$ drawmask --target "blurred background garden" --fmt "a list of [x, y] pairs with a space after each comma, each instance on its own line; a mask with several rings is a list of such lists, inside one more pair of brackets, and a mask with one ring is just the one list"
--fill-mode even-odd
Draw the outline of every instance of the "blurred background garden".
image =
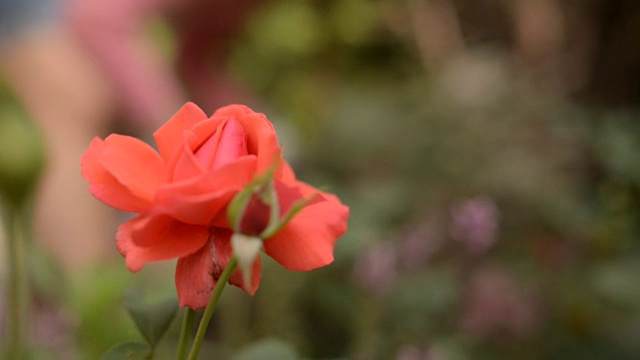
[[[126, 219], [88, 197], [88, 185], [80, 176], [79, 158], [93, 137], [116, 131], [145, 139], [186, 100], [193, 100], [209, 113], [228, 102], [245, 103], [274, 122], [287, 157], [302, 179], [338, 195], [351, 210], [348, 232], [338, 242], [333, 265], [310, 273], [289, 273], [265, 255], [261, 287], [253, 298], [233, 287], [225, 290], [200, 359], [260, 359], [256, 353], [271, 351], [271, 359], [440, 360], [485, 359], [639, 359], [640, 351], [640, 3], [622, 0], [349, 0], [137, 1], [104, 2], [71, 0], [63, 4], [66, 16], [55, 17], [55, 7], [34, 17], [58, 30], [36, 30], [21, 38], [13, 26], [12, 41], [0, 41], [0, 168], [5, 208], [39, 168], [41, 147], [47, 164], [34, 197], [34, 225], [29, 246], [31, 340], [37, 359], [97, 359], [115, 343], [141, 338], [122, 302], [131, 291], [150, 301], [175, 297], [172, 263], [152, 264], [136, 275], [128, 272], [114, 245], [116, 226]], [[159, 346], [156, 358], [172, 360], [180, 326], [177, 319]], [[3, 265], [0, 310], [2, 339], [7, 339], [7, 270]], [[2, 237], [2, 264], [6, 264], [6, 232]], [[89, 206], [108, 221], [98, 224]], [[7, 9], [0, 19], [12, 18]]]

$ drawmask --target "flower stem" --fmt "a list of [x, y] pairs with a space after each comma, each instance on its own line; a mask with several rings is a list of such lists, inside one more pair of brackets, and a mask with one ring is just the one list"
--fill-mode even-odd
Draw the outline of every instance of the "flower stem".
[[189, 341], [191, 337], [192, 330], [195, 316], [195, 311], [188, 307], [185, 310], [184, 318], [182, 326], [181, 333], [179, 341], [178, 351], [176, 359], [179, 360], [183, 360], [186, 358]]
[[237, 263], [235, 256], [232, 256], [217, 282], [201, 320], [189, 355], [188, 360], [196, 360], [203, 342], [205, 334], [220, 297], [228, 281], [236, 267]]
[[9, 286], [8, 313], [9, 339], [8, 355], [10, 359], [23, 359], [26, 355], [26, 343], [29, 320], [29, 309], [28, 280], [27, 275], [26, 240], [24, 225], [22, 217], [22, 209], [19, 207], [13, 207], [9, 210], [7, 228], [8, 226], [8, 238]]

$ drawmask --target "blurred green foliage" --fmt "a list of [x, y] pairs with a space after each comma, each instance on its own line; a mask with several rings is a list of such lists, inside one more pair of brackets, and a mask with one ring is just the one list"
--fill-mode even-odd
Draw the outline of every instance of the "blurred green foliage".
[[[640, 318], [639, 287], [632, 282], [638, 274], [639, 172], [640, 134], [637, 114], [632, 107], [612, 109], [584, 101], [539, 84], [528, 69], [514, 60], [514, 54], [492, 43], [471, 45], [441, 66], [425, 65], [418, 48], [419, 36], [411, 30], [411, 2], [351, 0], [319, 2], [277, 1], [260, 13], [237, 48], [231, 64], [238, 75], [262, 95], [281, 117], [298, 128], [305, 146], [296, 148], [294, 167], [313, 184], [324, 184], [352, 207], [349, 233], [338, 243], [336, 263], [328, 269], [305, 275], [295, 298], [290, 328], [306, 329], [303, 337], [275, 331], [296, 344], [302, 353], [312, 358], [392, 359], [396, 358], [517, 359], [633, 359], [640, 355], [636, 331]], [[454, 205], [486, 196], [499, 209], [494, 244], [482, 254], [469, 254], [454, 234]], [[390, 259], [378, 259], [369, 267], [382, 291], [361, 280], [356, 267], [380, 243], [391, 249]], [[488, 9], [452, 2], [465, 16], [477, 10], [471, 29], [484, 23], [477, 16]], [[413, 268], [402, 252], [421, 252], [410, 240], [429, 248]], [[258, 294], [256, 306], [270, 303]]]

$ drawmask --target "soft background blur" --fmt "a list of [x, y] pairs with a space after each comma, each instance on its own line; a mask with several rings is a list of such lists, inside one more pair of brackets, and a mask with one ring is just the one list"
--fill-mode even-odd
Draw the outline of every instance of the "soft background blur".
[[[290, 344], [305, 359], [337, 359], [458, 360], [467, 359], [640, 359], [640, 112], [640, 3], [620, 0], [511, 0], [507, 1], [425, 0], [273, 0], [257, 2], [238, 36], [231, 41], [223, 63], [248, 96], [233, 98], [233, 102], [248, 102], [275, 122], [288, 156], [300, 178], [337, 194], [351, 208], [350, 231], [337, 243], [335, 264], [311, 273], [288, 273], [271, 260], [264, 261], [263, 282], [254, 298], [229, 288], [214, 319], [202, 359], [230, 358], [249, 343], [268, 338]], [[34, 269], [35, 335], [44, 358], [94, 359], [118, 341], [139, 337], [120, 302], [124, 293], [132, 287], [173, 297], [172, 264], [155, 264], [132, 276], [117, 255], [85, 272], [64, 271], [36, 240], [40, 249]], [[168, 62], [175, 58], [178, 39], [167, 22], [155, 17], [147, 29]], [[165, 339], [167, 358], [172, 358], [178, 326]], [[8, 88], [0, 99], [5, 108], [20, 103]], [[137, 134], [149, 140], [150, 129]]]

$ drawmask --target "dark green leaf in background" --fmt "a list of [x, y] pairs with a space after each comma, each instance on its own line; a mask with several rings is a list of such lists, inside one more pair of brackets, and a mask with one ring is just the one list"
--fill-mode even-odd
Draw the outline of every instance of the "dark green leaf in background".
[[115, 346], [108, 350], [102, 358], [102, 360], [147, 360], [151, 359], [151, 351], [147, 345], [142, 343], [122, 343]]
[[143, 297], [138, 293], [132, 292], [125, 296], [124, 304], [139, 330], [151, 348], [155, 348], [170, 326], [178, 309], [178, 305], [176, 299], [149, 301], [145, 301]]

